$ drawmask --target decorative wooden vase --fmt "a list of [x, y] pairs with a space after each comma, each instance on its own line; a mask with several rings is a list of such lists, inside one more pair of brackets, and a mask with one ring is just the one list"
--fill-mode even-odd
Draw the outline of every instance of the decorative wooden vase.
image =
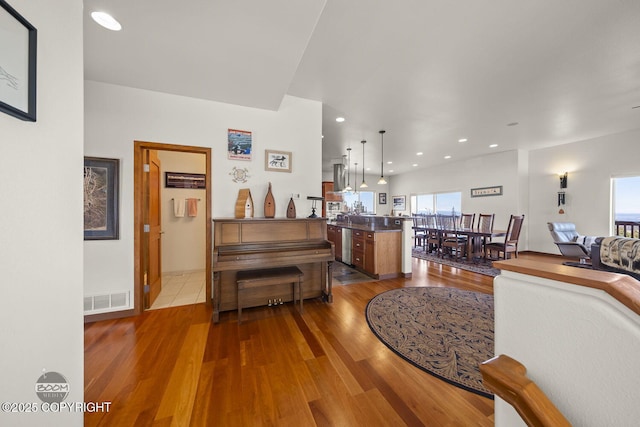
[[239, 191], [237, 200], [235, 206], [235, 218], [253, 218], [253, 202], [251, 194], [249, 189], [240, 189]]
[[294, 203], [293, 198], [290, 198], [287, 209], [287, 218], [296, 218], [296, 208]]
[[274, 218], [275, 216], [275, 200], [272, 191], [271, 183], [269, 183], [268, 191], [266, 197], [265, 196], [264, 209], [264, 216], [267, 218]]

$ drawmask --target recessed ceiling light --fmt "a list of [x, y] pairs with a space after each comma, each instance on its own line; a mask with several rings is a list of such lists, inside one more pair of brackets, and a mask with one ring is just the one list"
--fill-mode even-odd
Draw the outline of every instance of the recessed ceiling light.
[[446, 155], [445, 157], [444, 155], [444, 159], [449, 159], [452, 157], [450, 155]]
[[423, 152], [417, 152], [416, 155], [421, 156], [423, 155]]
[[389, 173], [393, 173], [395, 171], [393, 170], [389, 170]]
[[459, 143], [463, 143], [468, 141], [468, 139], [466, 138], [462, 138], [458, 140]]
[[414, 164], [416, 163], [412, 164], [413, 167], [417, 167], [418, 165], [419, 164]]
[[494, 148], [498, 147], [498, 144], [493, 144], [489, 145], [489, 148]]
[[121, 24], [113, 17], [109, 14], [105, 12], [98, 12], [96, 11], [91, 13], [91, 16], [94, 21], [103, 27], [110, 30], [115, 31], [120, 31], [122, 28]]
[[337, 117], [336, 119], [336, 123], [337, 122], [341, 123], [345, 121], [345, 118], [343, 117]]
[[394, 163], [392, 161], [388, 161], [387, 164], [389, 164], [389, 165]]

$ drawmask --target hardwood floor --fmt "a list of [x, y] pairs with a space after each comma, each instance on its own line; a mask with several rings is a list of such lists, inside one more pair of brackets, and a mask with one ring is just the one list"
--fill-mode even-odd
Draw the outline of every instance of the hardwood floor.
[[317, 300], [306, 300], [302, 316], [291, 304], [244, 310], [242, 324], [238, 325], [235, 311], [222, 313], [219, 324], [211, 324], [211, 309], [202, 304], [149, 311], [137, 317], [97, 322], [85, 325], [85, 401], [112, 402], [110, 412], [85, 414], [85, 426], [165, 425], [222, 426], [400, 426], [493, 426], [493, 401], [453, 386], [420, 370], [393, 353], [371, 333], [364, 315], [365, 305], [377, 293], [400, 287], [423, 286], [448, 286], [492, 294], [492, 278], [415, 259], [412, 279], [393, 279], [334, 287], [334, 304], [325, 304]]

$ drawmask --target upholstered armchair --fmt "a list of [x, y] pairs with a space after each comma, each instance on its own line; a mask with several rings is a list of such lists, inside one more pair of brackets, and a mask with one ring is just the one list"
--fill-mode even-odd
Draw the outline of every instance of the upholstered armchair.
[[579, 234], [574, 223], [564, 222], [548, 222], [548, 227], [555, 243], [563, 256], [571, 258], [579, 258], [583, 264], [591, 257], [591, 245], [594, 243], [597, 236], [584, 236]]

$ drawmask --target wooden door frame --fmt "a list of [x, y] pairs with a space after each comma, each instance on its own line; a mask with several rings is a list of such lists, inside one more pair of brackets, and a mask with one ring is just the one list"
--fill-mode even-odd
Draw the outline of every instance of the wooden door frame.
[[141, 314], [144, 310], [143, 304], [144, 290], [144, 272], [142, 268], [142, 239], [144, 222], [143, 213], [143, 154], [144, 150], [170, 151], [188, 153], [204, 154], [206, 159], [205, 187], [206, 207], [206, 247], [205, 251], [206, 259], [206, 279], [205, 284], [207, 306], [211, 304], [211, 278], [212, 262], [211, 258], [212, 244], [212, 235], [211, 160], [211, 148], [192, 146], [188, 146], [141, 141], [134, 141], [134, 315]]

